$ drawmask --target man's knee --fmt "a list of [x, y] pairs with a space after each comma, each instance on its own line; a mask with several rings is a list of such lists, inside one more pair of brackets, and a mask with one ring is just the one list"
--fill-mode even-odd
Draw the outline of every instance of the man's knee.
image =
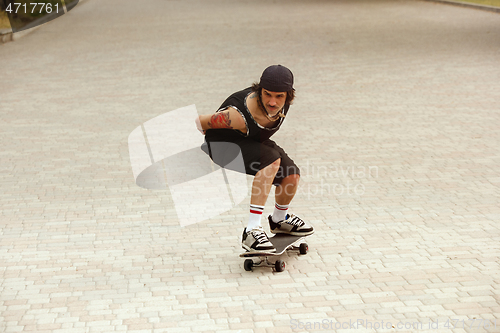
[[287, 182], [285, 183], [297, 185], [298, 184], [300, 179], [300, 175], [298, 174], [291, 174], [293, 175], [289, 175], [283, 179]]
[[280, 167], [281, 162], [281, 158], [279, 158], [273, 162], [267, 167], [265, 168], [269, 168], [270, 171], [274, 174], [276, 174], [278, 171]]
[[289, 175], [283, 179], [282, 180], [279, 185], [280, 188], [284, 188], [285, 190], [297, 188], [299, 184], [300, 176], [299, 174], [291, 174], [293, 175]]
[[262, 173], [263, 173], [267, 176], [275, 176], [278, 171], [281, 163], [281, 159], [279, 158], [273, 162], [259, 171]]

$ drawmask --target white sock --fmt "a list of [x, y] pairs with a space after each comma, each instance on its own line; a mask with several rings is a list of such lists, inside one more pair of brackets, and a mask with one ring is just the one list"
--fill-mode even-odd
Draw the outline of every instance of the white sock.
[[272, 217], [273, 222], [279, 222], [284, 220], [286, 216], [289, 206], [290, 205], [280, 205], [276, 203], [275, 204], [275, 208]]
[[264, 206], [255, 205], [251, 204], [250, 207], [250, 212], [248, 224], [246, 228], [247, 232], [253, 229], [261, 226], [261, 218], [264, 208]]

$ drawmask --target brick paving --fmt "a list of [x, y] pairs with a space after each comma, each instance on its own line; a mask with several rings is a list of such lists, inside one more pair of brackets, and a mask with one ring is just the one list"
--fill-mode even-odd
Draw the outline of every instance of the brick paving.
[[[2, 77], [0, 84], [1, 189], [0, 194], [0, 332], [317, 332], [500, 332], [500, 192], [499, 73], [499, 14], [421, 1], [194, 1], [86, 1], [66, 15], [15, 42], [1, 45]], [[316, 226], [316, 233], [308, 240], [310, 251], [306, 256], [286, 255], [287, 269], [280, 274], [263, 268], [247, 273], [239, 256], [241, 231], [247, 220], [247, 201], [213, 219], [181, 228], [168, 190], [147, 190], [135, 185], [128, 153], [127, 136], [144, 122], [174, 109], [194, 104], [200, 114], [213, 112], [228, 94], [255, 81], [266, 66], [275, 62], [291, 67], [296, 77], [297, 98], [283, 129], [274, 137], [302, 168], [302, 185], [291, 209]], [[264, 214], [272, 212], [273, 201], [269, 200]]]

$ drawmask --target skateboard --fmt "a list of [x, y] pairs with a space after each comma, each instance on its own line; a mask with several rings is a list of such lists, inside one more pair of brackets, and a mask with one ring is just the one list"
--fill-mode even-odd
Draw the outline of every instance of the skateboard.
[[[277, 272], [281, 272], [285, 270], [285, 262], [279, 259], [274, 262], [269, 261], [271, 257], [278, 257], [288, 250], [298, 250], [300, 254], [306, 254], [308, 251], [308, 245], [303, 240], [308, 236], [297, 236], [286, 234], [277, 234], [269, 238], [269, 241], [273, 244], [277, 251], [273, 253], [253, 252], [247, 252], [240, 254], [240, 257], [247, 258], [258, 258], [256, 262], [252, 259], [244, 260], [244, 269], [247, 271], [251, 271], [255, 267], [265, 266], [274, 268]], [[298, 247], [297, 244], [301, 244]]]

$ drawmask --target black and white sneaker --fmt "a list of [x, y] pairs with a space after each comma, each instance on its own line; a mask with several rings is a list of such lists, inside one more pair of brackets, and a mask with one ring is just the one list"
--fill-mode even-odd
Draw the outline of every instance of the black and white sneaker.
[[246, 250], [250, 252], [273, 253], [277, 251], [271, 242], [270, 242], [268, 237], [262, 227], [258, 227], [253, 229], [248, 232], [244, 229], [242, 237], [242, 247]]
[[314, 233], [314, 228], [306, 223], [301, 219], [297, 216], [292, 214], [287, 214], [285, 220], [276, 223], [272, 220], [272, 216], [268, 216], [270, 227], [271, 232], [275, 234], [281, 233], [293, 235], [298, 236], [306, 236], [310, 235]]

